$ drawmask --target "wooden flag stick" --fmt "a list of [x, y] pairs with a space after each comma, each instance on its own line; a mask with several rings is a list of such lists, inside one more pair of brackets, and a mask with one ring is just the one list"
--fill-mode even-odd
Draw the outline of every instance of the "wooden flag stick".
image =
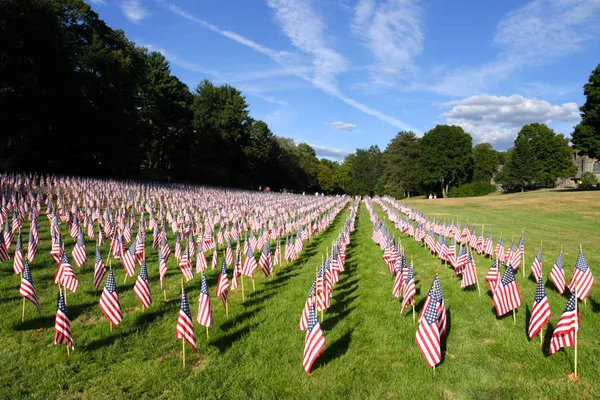
[[67, 343], [66, 348], [67, 357], [70, 357], [70, 353], [69, 346]]
[[543, 344], [543, 325], [540, 329], [540, 334], [539, 332], [540, 340], [540, 346], [544, 345]]
[[[574, 373], [575, 377], [577, 377], [578, 355], [578, 329], [576, 329], [574, 333]], [[577, 310], [578, 306], [577, 289], [577, 282], [575, 282], [574, 290], [575, 298], [575, 314], [576, 318], [578, 318], [578, 314]], [[580, 246], [580, 251], [581, 249], [581, 244]]]
[[24, 323], [24, 319], [25, 307], [25, 297], [23, 297], [22, 300], [22, 323]]
[[512, 313], [513, 311], [513, 320], [515, 326], [516, 324], [516, 312], [514, 308], [513, 307]]
[[255, 290], [255, 281], [253, 277], [251, 277], [252, 281], [253, 293]]
[[166, 290], [163, 286], [163, 294], [164, 302], [168, 301], [167, 300], [166, 294]]
[[[64, 297], [65, 305], [67, 305], [67, 294], [66, 287], [63, 286], [64, 293]], [[59, 285], [59, 289], [60, 291], [60, 287]]]
[[413, 324], [415, 321], [415, 310], [414, 301], [413, 299], [412, 306], [412, 310]]
[[240, 274], [241, 281], [242, 297], [242, 302], [243, 304], [245, 300], [244, 285], [244, 281], [243, 274]]
[[206, 336], [208, 340], [209, 337], [209, 330], [208, 326], [204, 327], [206, 328]]
[[[524, 247], [523, 245], [523, 250], [521, 262], [522, 272], [524, 278], [525, 276], [525, 252]], [[522, 236], [524, 235], [524, 231], [522, 231]]]
[[228, 318], [228, 299], [226, 299], [225, 303], [226, 315], [227, 320]]

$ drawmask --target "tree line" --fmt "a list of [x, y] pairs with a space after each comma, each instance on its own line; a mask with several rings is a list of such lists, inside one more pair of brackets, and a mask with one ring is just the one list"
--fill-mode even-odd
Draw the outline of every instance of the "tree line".
[[[319, 159], [310, 145], [274, 135], [265, 122], [252, 118], [245, 98], [240, 91], [229, 85], [216, 85], [206, 79], [191, 90], [172, 73], [167, 59], [160, 53], [136, 46], [122, 31], [109, 28], [83, 0], [5, 0], [0, 3], [0, 130], [0, 169], [145, 179], [168, 180], [247, 188], [263, 187], [355, 195], [382, 194], [404, 197], [430, 193], [447, 196], [491, 190], [489, 183], [492, 178], [509, 190], [520, 190], [541, 185], [552, 186], [557, 178], [574, 175], [568, 139], [542, 124], [527, 124], [517, 136], [513, 148], [499, 153], [488, 142], [473, 146], [472, 136], [458, 126], [438, 125], [419, 138], [412, 132], [399, 132], [382, 152], [378, 146], [357, 150], [341, 162]], [[600, 65], [583, 88], [588, 101], [581, 107], [582, 121], [575, 129], [572, 141], [576, 150], [594, 156], [600, 155]]]

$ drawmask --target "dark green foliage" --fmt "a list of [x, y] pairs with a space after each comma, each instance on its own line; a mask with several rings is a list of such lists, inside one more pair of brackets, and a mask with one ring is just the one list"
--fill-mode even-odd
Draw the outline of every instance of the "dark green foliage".
[[488, 182], [477, 181], [475, 182], [468, 183], [460, 186], [451, 188], [449, 192], [448, 197], [452, 198], [465, 197], [474, 197], [483, 196], [492, 193], [496, 192], [496, 186], [491, 184]]
[[472, 137], [459, 126], [438, 125], [425, 134], [421, 140], [421, 177], [423, 184], [435, 190], [439, 190], [443, 196], [447, 197], [450, 186], [456, 186], [469, 181], [473, 169]]
[[594, 173], [590, 172], [586, 172], [582, 174], [581, 180], [580, 187], [585, 188], [592, 188], [596, 187], [599, 182], [598, 179]]
[[523, 190], [536, 184], [548, 187], [553, 187], [557, 179], [570, 177], [576, 173], [576, 168], [572, 162], [572, 151], [568, 144], [568, 140], [561, 134], [555, 134], [553, 130], [543, 124], [533, 123], [523, 127], [515, 140], [514, 150], [509, 157], [500, 181], [505, 184], [508, 190]]
[[581, 152], [595, 158], [600, 156], [600, 64], [591, 73], [588, 83], [584, 85], [584, 94], [586, 97], [586, 102], [580, 108], [582, 120], [576, 127], [572, 135], [572, 140], [573, 146]]
[[372, 195], [379, 191], [383, 192], [383, 182], [378, 186], [382, 171], [382, 155], [378, 146], [372, 146], [367, 149], [357, 149], [356, 153], [346, 158], [344, 162], [346, 170], [342, 172], [347, 175], [343, 176], [344, 184], [343, 182], [345, 192], [351, 195]]
[[417, 193], [419, 189], [420, 173], [419, 165], [420, 151], [420, 141], [413, 132], [399, 132], [389, 143], [382, 155], [382, 162], [383, 172], [382, 176], [386, 193], [398, 198], [409, 197]]
[[491, 144], [487, 143], [480, 143], [474, 147], [473, 152], [474, 165], [473, 176], [473, 181], [490, 182], [499, 164], [498, 152], [494, 150]]

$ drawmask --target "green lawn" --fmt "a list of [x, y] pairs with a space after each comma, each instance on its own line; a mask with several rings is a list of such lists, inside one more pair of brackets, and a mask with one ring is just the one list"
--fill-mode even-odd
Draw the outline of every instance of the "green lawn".
[[[334, 290], [333, 300], [322, 325], [327, 344], [323, 354], [316, 360], [311, 376], [305, 376], [301, 361], [305, 334], [296, 328], [316, 268], [349, 215], [343, 211], [326, 231], [312, 239], [296, 262], [283, 266], [274, 277], [266, 281], [258, 270], [255, 293], [246, 279], [247, 300], [242, 305], [240, 289], [231, 295], [229, 320], [220, 299], [212, 299], [215, 324], [207, 341], [204, 328], [196, 325], [198, 356], [187, 347], [187, 369], [181, 367], [181, 342], [174, 337], [179, 304], [180, 275], [171, 257], [167, 279], [167, 302], [163, 302], [159, 287], [157, 255], [151, 247], [151, 234], [147, 235], [147, 258], [154, 304], [144, 313], [132, 290], [133, 278], [123, 284], [124, 272], [117, 265], [115, 275], [124, 311], [124, 322], [112, 331], [97, 304], [99, 292], [92, 290], [92, 260], [79, 270], [80, 290], [67, 298], [76, 351], [67, 359], [64, 346], [52, 345], [57, 289], [52, 283], [54, 265], [49, 256], [48, 221], [40, 218], [42, 242], [32, 270], [42, 307], [41, 316], [27, 302], [25, 323], [21, 324], [21, 301], [18, 295], [19, 277], [12, 276], [12, 261], [3, 263], [0, 272], [0, 357], [0, 393], [4, 399], [26, 396], [38, 398], [325, 398], [555, 398], [573, 396], [596, 399], [600, 384], [594, 382], [600, 371], [600, 339], [595, 335], [600, 325], [600, 295], [596, 284], [581, 315], [579, 358], [580, 381], [573, 383], [567, 378], [572, 369], [573, 348], [548, 357], [541, 350], [539, 340], [527, 341], [526, 324], [535, 289], [534, 282], [517, 274], [523, 300], [515, 327], [511, 317], [497, 319], [483, 279], [491, 263], [487, 259], [476, 257], [482, 295], [475, 290], [461, 290], [459, 280], [434, 257], [408, 237], [402, 241], [408, 255], [414, 259], [417, 288], [416, 304], [419, 311], [435, 273], [439, 272], [449, 316], [449, 329], [443, 345], [446, 352], [434, 375], [426, 365], [413, 339], [417, 328], [410, 315], [399, 316], [400, 303], [391, 294], [393, 280], [381, 258], [382, 252], [371, 239], [372, 225], [366, 208], [362, 204], [347, 253], [346, 269]], [[495, 242], [501, 229], [506, 239], [525, 230], [527, 271], [541, 239], [544, 243], [544, 276], [546, 278], [560, 246], [564, 244], [566, 275], [570, 277], [580, 241], [596, 279], [600, 279], [598, 246], [600, 211], [600, 196], [596, 193], [544, 193], [479, 198], [408, 202], [432, 217], [469, 219], [470, 224], [492, 224]], [[550, 283], [547, 289], [553, 314], [551, 325], [555, 325], [568, 299], [557, 294]], [[200, 285], [198, 277], [187, 285], [194, 321]], [[218, 270], [208, 271], [210, 293], [213, 298]], [[88, 259], [93, 260], [94, 247], [88, 243]], [[69, 238], [66, 244], [69, 255], [75, 241]]]

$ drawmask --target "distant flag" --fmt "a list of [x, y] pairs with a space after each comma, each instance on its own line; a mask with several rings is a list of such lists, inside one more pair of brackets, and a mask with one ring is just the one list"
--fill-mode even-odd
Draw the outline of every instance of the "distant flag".
[[167, 270], [167, 264], [165, 259], [162, 253], [160, 252], [158, 253], [159, 269], [159, 280], [162, 288], [164, 277], [166, 276]]
[[14, 274], [20, 274], [23, 270], [24, 266], [24, 262], [22, 244], [21, 234], [19, 233], [17, 237], [17, 242], [14, 255], [13, 268]]
[[256, 260], [252, 251], [250, 247], [248, 247], [242, 267], [242, 271], [241, 272], [246, 275], [251, 277], [258, 266]]
[[541, 279], [542, 271], [542, 247], [541, 245], [534, 260], [532, 264], [531, 269], [532, 275], [533, 275], [536, 282], [540, 280]]
[[206, 270], [208, 266], [205, 254], [204, 253], [202, 242], [201, 241], [197, 250], [196, 267], [196, 273], [199, 273]]
[[55, 274], [54, 281], [55, 284], [59, 284], [66, 287], [74, 293], [77, 291], [79, 284], [74, 271], [71, 265], [65, 252], [62, 252], [62, 255], [60, 259], [60, 263]]
[[513, 254], [511, 258], [508, 262], [512, 265], [514, 270], [517, 270], [520, 266], [524, 252], [524, 237], [525, 236], [521, 235], [518, 245], [517, 249]]
[[122, 260], [123, 267], [126, 273], [127, 277], [131, 277], [135, 275], [135, 249], [136, 245], [134, 241], [131, 245], [128, 250], [123, 253]]
[[575, 336], [579, 329], [579, 314], [577, 311], [577, 295], [573, 292], [555, 328], [550, 341], [549, 354], [552, 354], [563, 347], [573, 347], [575, 340]]
[[193, 271], [192, 269], [190, 260], [188, 258], [188, 249], [187, 246], [181, 255], [179, 263], [179, 268], [183, 275], [186, 281], [186, 282], [192, 279], [193, 279]]
[[565, 285], [564, 264], [563, 259], [562, 250], [561, 250], [553, 267], [550, 273], [550, 278], [554, 284], [560, 294], [563, 294], [565, 289]]
[[229, 282], [228, 284], [228, 279], [226, 267], [226, 263], [225, 259], [223, 259], [220, 273], [218, 278], [216, 290], [216, 296], [220, 296], [225, 303], [227, 301]]
[[212, 260], [211, 265], [211, 269], [213, 270], [217, 268], [218, 264], [218, 247], [216, 244], [214, 247]]
[[319, 355], [326, 344], [324, 337], [317, 319], [314, 305], [310, 306], [307, 328], [307, 331], [305, 339], [305, 346], [303, 356], [303, 366], [307, 374], [311, 372], [310, 371], [314, 362]]
[[66, 345], [72, 349], [74, 349], [72, 335], [71, 336], [70, 320], [68, 316], [63, 294], [59, 287], [59, 294], [56, 313], [55, 318], [55, 327], [54, 344]]
[[520, 294], [512, 266], [508, 265], [505, 270], [503, 277], [496, 287], [493, 292], [493, 302], [496, 309], [497, 316], [501, 316], [520, 306], [521, 302], [521, 298]]
[[106, 273], [106, 268], [103, 261], [101, 257], [100, 251], [98, 246], [96, 246], [95, 262], [94, 267], [94, 285], [95, 289], [99, 288]]
[[541, 328], [547, 323], [551, 316], [551, 313], [542, 278], [539, 278], [534, 299], [534, 303], [532, 308], [530, 321], [529, 322], [528, 333], [530, 339], [537, 335]]
[[[6, 261], [10, 259], [8, 252], [7, 247], [2, 237], [0, 237], [0, 262], [2, 262]], [[2, 235], [4, 234], [0, 225], [0, 231], [1, 235], [0, 236], [4, 236]]]
[[472, 255], [470, 251], [467, 254], [467, 259], [464, 270], [463, 269], [461, 284], [461, 288], [465, 288], [469, 286], [473, 285], [477, 283], [476, 268]]
[[408, 268], [408, 274], [407, 272], [406, 282], [404, 286], [403, 295], [402, 306], [400, 314], [402, 314], [406, 306], [410, 304], [414, 304], [414, 297], [416, 293], [415, 283], [414, 278], [414, 273], [412, 260]]
[[236, 258], [236, 264], [235, 262], [232, 278], [232, 287], [231, 285], [232, 290], [234, 290], [238, 288], [238, 280], [239, 276], [241, 273], [241, 261], [240, 257], [241, 257], [240, 253], [238, 251]]
[[194, 330], [192, 321], [190, 308], [185, 289], [182, 289], [182, 294], [179, 313], [176, 330], [175, 338], [184, 340], [193, 347], [193, 348], [197, 353], [197, 348]]
[[213, 327], [213, 319], [210, 301], [206, 279], [204, 272], [201, 272], [201, 288], [199, 297], [198, 301], [199, 307], [198, 311], [197, 322], [201, 325], [211, 328]]
[[271, 255], [270, 248], [270, 243], [266, 242], [261, 253], [261, 255], [259, 259], [259, 265], [265, 276], [267, 276], [271, 275], [273, 268]]
[[[37, 253], [39, 237], [37, 231], [37, 220], [34, 219], [31, 223], [31, 226], [29, 234], [29, 239], [27, 255], [27, 260], [32, 263]], [[0, 262], [3, 261], [0, 255]], [[1, 248], [1, 243], [0, 246]], [[1, 254], [1, 249], [0, 252]]]
[[77, 267], [81, 267], [87, 260], [87, 256], [86, 251], [84, 235], [83, 231], [80, 229], [78, 232], [78, 238], [72, 252], [72, 256], [74, 260]]
[[20, 296], [25, 298], [34, 304], [40, 313], [40, 307], [39, 302], [33, 280], [28, 263], [25, 260], [24, 264], [24, 268], [19, 291]]
[[577, 288], [577, 295], [579, 299], [584, 300], [589, 293], [594, 283], [594, 279], [592, 275], [591, 271], [583, 254], [580, 250], [575, 266], [575, 269], [571, 281], [568, 286], [570, 291], [574, 291], [576, 284]]
[[150, 288], [148, 280], [148, 276], [146, 262], [147, 261], [143, 260], [140, 272], [137, 279], [133, 289], [134, 292], [142, 304], [143, 308], [149, 308], [152, 303], [152, 300]]
[[225, 259], [227, 265], [233, 265], [234, 261], [233, 255], [233, 251], [231, 246], [231, 242], [229, 238], [227, 240], [227, 245]]
[[503, 240], [501, 236], [496, 246], [495, 251], [496, 259], [499, 260], [500, 260], [499, 263], [500, 264], [503, 262], [504, 258], [504, 253]]
[[307, 296], [299, 324], [299, 330], [306, 330], [308, 325], [308, 321], [311, 307], [313, 306], [313, 299], [316, 294], [316, 277], [315, 277], [312, 284]]
[[110, 270], [102, 293], [100, 298], [99, 305], [105, 316], [113, 326], [118, 324], [122, 321], [123, 317], [121, 306], [112, 270]]
[[489, 287], [491, 292], [493, 293], [500, 274], [499, 267], [497, 261], [498, 260], [494, 260], [487, 275], [485, 279]]

